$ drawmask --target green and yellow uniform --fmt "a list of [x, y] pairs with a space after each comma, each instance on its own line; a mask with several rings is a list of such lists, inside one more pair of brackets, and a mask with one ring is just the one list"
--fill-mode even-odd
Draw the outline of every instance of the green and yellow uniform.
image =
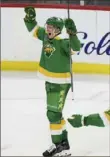
[[46, 23], [54, 26], [61, 31], [61, 29], [62, 31], [64, 24], [67, 29], [68, 33], [70, 30], [70, 39], [65, 39], [59, 38], [59, 35], [56, 35], [53, 39], [49, 39], [46, 31], [44, 27], [39, 27], [35, 19], [36, 15], [34, 8], [29, 8], [29, 7], [25, 9], [26, 15], [24, 19], [25, 24], [29, 32], [33, 32], [33, 36], [41, 40], [42, 44], [42, 51], [39, 65], [38, 70], [38, 75], [40, 78], [45, 80], [45, 86], [47, 97], [47, 116], [49, 120], [50, 124], [51, 135], [53, 143], [59, 143], [63, 141], [63, 140], [67, 140], [67, 132], [65, 128], [65, 121], [63, 118], [62, 112], [67, 94], [71, 86], [70, 69], [70, 55], [69, 43], [71, 46], [71, 53], [79, 52], [80, 48], [80, 42], [76, 34], [76, 27], [73, 21], [74, 20], [65, 20], [65, 24], [62, 19], [54, 17], [48, 19]]
[[46, 32], [44, 28], [40, 27], [36, 27], [34, 33], [34, 37], [35, 37], [41, 40], [42, 42], [43, 47], [42, 48], [42, 52], [40, 61], [38, 69], [38, 76], [46, 81], [53, 83], [63, 84], [66, 83], [71, 83], [70, 74], [70, 61], [69, 42], [71, 41], [71, 45], [72, 53], [77, 52], [79, 51], [80, 47], [80, 43], [76, 35], [71, 35], [70, 41], [68, 40], [70, 39], [61, 39], [59, 36], [61, 35], [54, 37], [56, 38], [50, 39], [49, 39]]

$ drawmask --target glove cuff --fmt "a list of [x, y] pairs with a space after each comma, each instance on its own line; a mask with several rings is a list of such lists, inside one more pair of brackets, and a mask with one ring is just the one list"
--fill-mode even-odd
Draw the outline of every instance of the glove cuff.
[[66, 32], [70, 35], [76, 35], [77, 33], [78, 32], [71, 30], [73, 29], [66, 29]]
[[27, 21], [24, 17], [24, 22], [29, 32], [31, 32], [33, 29], [37, 24], [38, 23], [34, 20], [35, 21]]

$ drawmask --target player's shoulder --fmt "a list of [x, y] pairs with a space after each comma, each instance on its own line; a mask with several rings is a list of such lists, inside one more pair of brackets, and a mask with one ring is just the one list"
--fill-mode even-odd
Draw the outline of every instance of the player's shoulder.
[[54, 39], [60, 41], [64, 41], [69, 39], [63, 37], [59, 35], [54, 38]]

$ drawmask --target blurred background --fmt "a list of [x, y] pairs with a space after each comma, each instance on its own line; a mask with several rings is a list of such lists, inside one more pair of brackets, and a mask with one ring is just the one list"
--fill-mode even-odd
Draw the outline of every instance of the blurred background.
[[[1, 0], [1, 3], [40, 3], [55, 4], [63, 4], [67, 3], [67, 0]], [[106, 6], [110, 6], [110, 0], [70, 0], [70, 3], [76, 5], [93, 5]]]

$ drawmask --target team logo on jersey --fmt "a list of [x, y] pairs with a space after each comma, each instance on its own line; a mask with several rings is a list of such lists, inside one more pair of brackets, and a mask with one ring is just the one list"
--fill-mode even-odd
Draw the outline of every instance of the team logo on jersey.
[[50, 57], [53, 53], [55, 51], [55, 47], [51, 47], [53, 46], [49, 44], [46, 44], [44, 47], [44, 52], [47, 57]]

